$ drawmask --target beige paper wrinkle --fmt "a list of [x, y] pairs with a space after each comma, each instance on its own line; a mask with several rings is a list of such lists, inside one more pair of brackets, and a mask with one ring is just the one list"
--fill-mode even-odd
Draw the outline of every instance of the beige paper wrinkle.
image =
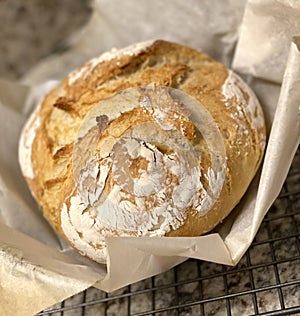
[[262, 218], [265, 214], [278, 195], [284, 182], [295, 153], [300, 143], [300, 88], [300, 36], [293, 38], [291, 45], [286, 68], [284, 73], [282, 85], [269, 139], [264, 162], [256, 200], [255, 215], [254, 221], [258, 224], [252, 226], [251, 237], [254, 238]]
[[[69, 256], [65, 256], [54, 249], [47, 246], [30, 237], [8, 227], [0, 223], [0, 298], [1, 304], [0, 309], [1, 315], [32, 315], [37, 312], [46, 307], [85, 289], [98, 280], [100, 276], [105, 274], [105, 270], [100, 267], [96, 270], [92, 267], [83, 264]], [[84, 278], [80, 277], [84, 274]]]
[[[163, 38], [181, 42], [202, 50], [224, 62], [230, 63], [232, 52], [238, 36], [245, 2], [236, 0], [220, 1], [195, 1], [192, 12], [190, 6], [179, 1], [167, 0], [164, 8], [168, 8], [165, 18], [156, 20], [158, 0], [145, 2], [143, 7], [138, 0], [127, 1], [122, 10], [122, 24], [118, 18], [120, 2], [99, 0], [94, 2], [94, 13], [89, 23], [74, 39], [72, 49], [61, 56], [52, 56], [38, 65], [23, 78], [23, 84], [0, 81], [0, 133], [8, 136], [4, 139], [0, 138], [0, 192], [0, 226], [0, 315], [31, 315], [93, 285], [105, 291], [110, 291], [167, 270], [189, 258], [194, 258], [231, 265], [236, 264], [250, 245], [265, 214], [280, 191], [299, 141], [299, 96], [300, 68], [299, 37], [294, 38], [287, 56], [291, 40], [287, 37], [282, 43], [284, 54], [279, 54], [283, 68], [273, 69], [274, 64], [268, 62], [267, 53], [277, 50], [277, 38], [271, 41], [273, 24], [274, 1], [249, 1], [247, 8], [252, 8], [250, 21], [245, 14], [241, 29], [241, 35], [233, 64], [239, 70], [259, 77], [249, 81], [262, 103], [270, 132], [269, 141], [263, 167], [239, 205], [223, 223], [219, 225], [214, 233], [199, 237], [174, 238], [107, 238], [109, 258], [107, 267], [90, 261], [80, 256], [61, 241], [54, 233], [38, 211], [21, 176], [17, 160], [17, 147], [20, 130], [33, 106], [55, 82], [47, 79], [61, 79], [71, 70], [89, 58], [114, 46], [119, 47], [141, 40], [152, 38]], [[298, 16], [297, 2], [278, 0], [283, 15], [293, 10], [293, 16]], [[254, 33], [259, 37], [262, 53], [251, 36], [244, 47], [245, 28], [250, 31], [249, 20]], [[13, 94], [20, 94], [25, 99], [30, 90], [32, 94], [25, 105], [20, 98], [12, 98]], [[280, 22], [275, 28], [282, 27], [281, 36], [291, 36]], [[263, 29], [259, 28], [261, 18], [270, 15]], [[256, 47], [248, 57], [244, 52], [251, 46]], [[267, 69], [273, 68], [271, 72], [261, 72], [265, 65]], [[280, 69], [286, 70], [281, 87], [282, 73]], [[276, 74], [270, 79], [272, 71]], [[278, 96], [279, 102], [275, 113]]]
[[129, 243], [134, 240], [131, 238], [109, 238], [107, 240], [108, 258], [108, 271], [106, 277], [95, 284], [96, 287], [109, 292], [120, 288], [124, 286], [138, 281], [144, 279], [145, 272], [149, 277], [165, 271], [188, 259], [184, 257], [165, 255], [158, 255], [147, 251], [147, 249], [140, 249], [133, 244]]
[[[125, 285], [136, 282], [145, 278], [145, 273], [149, 277], [160, 273], [169, 269], [190, 258], [201, 259], [224, 264], [230, 265], [234, 264], [227, 248], [219, 234], [211, 234], [207, 236], [179, 238], [181, 237], [152, 237], [134, 238], [130, 237], [112, 238], [106, 238], [106, 242], [108, 251], [108, 274], [104, 279], [96, 284], [96, 287], [108, 291], [113, 291]], [[120, 268], [120, 258], [126, 258], [126, 262], [122, 262], [122, 267], [124, 264], [124, 269]]]
[[285, 69], [290, 43], [293, 36], [300, 35], [300, 2], [297, 0], [249, 0], [246, 6], [241, 29], [240, 35], [235, 53], [233, 67], [240, 72], [252, 75], [272, 82], [281, 83]]

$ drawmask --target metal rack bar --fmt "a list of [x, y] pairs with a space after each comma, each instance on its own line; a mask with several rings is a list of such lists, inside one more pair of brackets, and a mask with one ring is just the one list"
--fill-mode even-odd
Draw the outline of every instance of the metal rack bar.
[[[152, 291], [152, 310], [155, 310], [155, 291]], [[152, 288], [155, 288], [155, 277], [153, 277], [151, 278]], [[152, 315], [154, 316], [155, 314], [153, 313]]]
[[[252, 298], [255, 314], [258, 314], [258, 310], [257, 297], [255, 292], [253, 293], [252, 294]], [[250, 269], [248, 270], [249, 274], [251, 289], [254, 290], [255, 290], [254, 278], [253, 273], [253, 271], [254, 270]], [[250, 267], [251, 265], [251, 260], [249, 250], [246, 252], [246, 256], [247, 266]]]
[[[198, 282], [198, 287], [200, 295], [200, 301], [203, 300], [203, 286], [201, 281]], [[200, 262], [198, 259], [197, 264], [197, 270], [198, 278], [201, 279], [201, 273]], [[205, 314], [204, 304], [199, 304], [200, 311], [200, 315], [202, 316], [206, 315]]]
[[[274, 249], [274, 242], [272, 241], [269, 242], [270, 245], [272, 262], [273, 262], [273, 267], [275, 274], [276, 284], [279, 285], [281, 284], [280, 280], [280, 276], [279, 276], [276, 257]], [[277, 287], [277, 288], [281, 309], [285, 309], [285, 307], [283, 295], [281, 287]], [[272, 239], [272, 235], [271, 230], [269, 224], [269, 222], [267, 222], [267, 232], [270, 239], [270, 240]]]
[[[85, 315], [85, 307], [87, 306], [84, 305], [83, 307], [82, 305], [81, 316], [83, 316]], [[83, 304], [86, 300], [86, 289], [83, 293]]]
[[226, 311], [228, 316], [231, 316], [231, 310], [230, 301], [228, 297], [227, 297], [229, 294], [229, 292], [227, 278], [227, 270], [225, 266], [222, 266], [222, 269], [224, 273], [223, 276], [224, 287], [226, 296]]
[[300, 312], [300, 307], [290, 307], [292, 308], [287, 308], [283, 310], [280, 310], [269, 312], [257, 314], [254, 315], [256, 316], [286, 316], [290, 315], [299, 314]]

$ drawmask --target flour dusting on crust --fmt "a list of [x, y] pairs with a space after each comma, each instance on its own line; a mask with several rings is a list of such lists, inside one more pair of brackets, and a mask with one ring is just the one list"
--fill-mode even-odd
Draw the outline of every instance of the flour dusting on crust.
[[[257, 130], [264, 129], [265, 124], [264, 121], [264, 116], [258, 100], [250, 87], [236, 74], [233, 71], [229, 70], [228, 75], [222, 87], [222, 92], [226, 106], [229, 107], [235, 106], [242, 116], [244, 110], [249, 117], [251, 126], [253, 130]], [[259, 138], [260, 147], [264, 148], [266, 141], [265, 133], [259, 133]], [[235, 114], [236, 117], [239, 114]]]
[[21, 135], [19, 143], [19, 159], [22, 172], [24, 176], [30, 179], [34, 179], [34, 171], [33, 171], [31, 155], [32, 153], [32, 145], [35, 138], [36, 132], [40, 126], [41, 122], [40, 118], [38, 115], [40, 108], [41, 104], [39, 104], [31, 115], [24, 128]]
[[[104, 240], [106, 236], [163, 236], [172, 230], [176, 230], [185, 222], [187, 209], [191, 208], [203, 215], [213, 206], [221, 191], [224, 183], [226, 162], [223, 140], [216, 125], [208, 112], [195, 100], [175, 89], [159, 86], [144, 86], [128, 89], [99, 103], [86, 115], [79, 130], [73, 153], [74, 180], [77, 184], [77, 190], [63, 206], [61, 213], [62, 229], [73, 245], [83, 253], [97, 261], [102, 260], [105, 253]], [[193, 129], [198, 130], [206, 140], [211, 159], [211, 166], [207, 169], [200, 170], [199, 161], [200, 152], [195, 150], [190, 140], [187, 139], [182, 127], [183, 122], [191, 124], [190, 137], [194, 137]], [[137, 109], [143, 117], [142, 121], [128, 126], [118, 137], [104, 131], [116, 120]], [[202, 181], [207, 178], [208, 187], [204, 187]], [[122, 123], [127, 126], [126, 119]]]

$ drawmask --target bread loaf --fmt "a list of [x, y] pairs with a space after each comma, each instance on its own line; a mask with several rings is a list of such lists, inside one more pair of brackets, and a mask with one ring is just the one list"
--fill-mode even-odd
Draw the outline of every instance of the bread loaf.
[[225, 218], [241, 199], [255, 174], [262, 159], [266, 138], [263, 114], [257, 99], [249, 87], [233, 72], [204, 54], [186, 46], [159, 40], [137, 44], [119, 51], [114, 50], [90, 61], [64, 79], [60, 85], [47, 95], [31, 116], [22, 132], [19, 149], [19, 158], [22, 171], [37, 202], [51, 226], [82, 254], [98, 262], [106, 262], [105, 236], [198, 236], [211, 230]]

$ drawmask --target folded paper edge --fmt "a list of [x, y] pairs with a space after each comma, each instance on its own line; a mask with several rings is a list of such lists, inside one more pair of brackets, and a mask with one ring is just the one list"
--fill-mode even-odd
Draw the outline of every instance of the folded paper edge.
[[[226, 245], [218, 233], [214, 233], [209, 235], [197, 237], [143, 237], [139, 238], [133, 237], [112, 237], [106, 238], [107, 249], [108, 251], [107, 274], [105, 278], [95, 284], [96, 287], [109, 292], [120, 288], [129, 284], [128, 279], [131, 279], [130, 284], [166, 271], [183, 262], [189, 258], [200, 259], [217, 263], [229, 265], [234, 265], [229, 251]], [[128, 274], [123, 281], [123, 275], [119, 275], [120, 268], [120, 262], [122, 262], [122, 257], [125, 255], [128, 261], [127, 251], [131, 251], [130, 262], [130, 271], [127, 272], [133, 276], [128, 278]], [[165, 250], [156, 248], [157, 243], [161, 244], [163, 240]], [[212, 253], [209, 245], [212, 241], [215, 245]], [[136, 271], [141, 271], [143, 272], [136, 275]], [[138, 261], [140, 256], [142, 261]]]
[[[299, 118], [300, 112], [300, 108], [298, 103], [300, 98], [299, 79], [295, 80], [292, 73], [298, 72], [297, 78], [300, 78], [300, 36], [295, 36], [292, 40], [283, 80], [271, 130], [263, 164], [261, 178], [265, 180], [260, 182], [258, 189], [255, 209], [258, 203], [260, 208], [265, 210], [265, 215], [279, 194], [286, 178], [296, 152], [300, 142], [300, 122]], [[267, 190], [270, 182], [276, 187], [271, 198], [266, 199], [265, 189]], [[283, 119], [289, 126], [293, 126], [293, 132], [287, 133], [281, 125]], [[258, 230], [260, 225], [252, 227], [251, 236], [251, 240], [253, 240]], [[290, 105], [288, 112], [286, 102], [287, 96], [295, 102]], [[274, 172], [274, 166], [277, 166], [277, 172]], [[280, 166], [282, 161], [285, 162], [283, 167]], [[255, 216], [257, 219], [258, 211], [255, 211]], [[276, 153], [273, 149], [276, 142]]]

